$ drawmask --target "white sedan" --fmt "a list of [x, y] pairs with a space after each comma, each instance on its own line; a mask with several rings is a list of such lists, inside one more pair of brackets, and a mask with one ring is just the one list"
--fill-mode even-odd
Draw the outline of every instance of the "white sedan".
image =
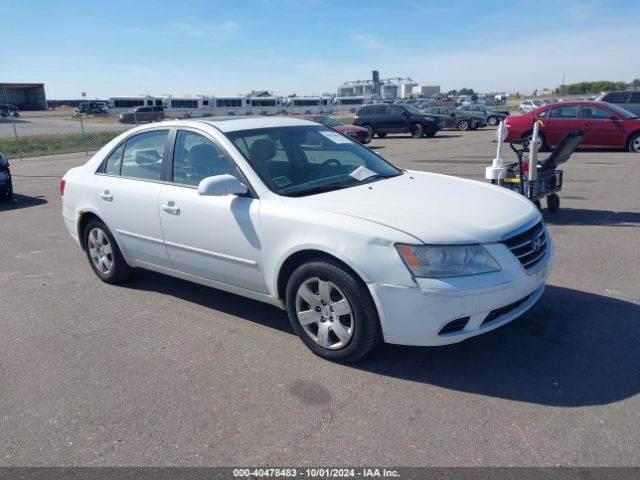
[[441, 175], [398, 169], [369, 149], [328, 128], [306, 120], [287, 118], [223, 117], [218, 119], [165, 122], [133, 128], [111, 141], [82, 166], [69, 170], [61, 181], [64, 221], [71, 236], [77, 240], [97, 276], [107, 283], [123, 282], [137, 266], [277, 305], [286, 310], [296, 333], [314, 353], [333, 361], [354, 361], [370, 351], [378, 341], [411, 345], [442, 345], [458, 342], [493, 329], [521, 315], [540, 298], [551, 266], [554, 248], [538, 209], [524, 197], [493, 185]]

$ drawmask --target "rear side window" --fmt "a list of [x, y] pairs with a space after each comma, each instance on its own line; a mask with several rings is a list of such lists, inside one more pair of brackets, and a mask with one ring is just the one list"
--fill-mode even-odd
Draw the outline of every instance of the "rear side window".
[[625, 103], [629, 94], [626, 92], [614, 92], [608, 94], [604, 97], [603, 101], [611, 103]]
[[107, 159], [105, 165], [104, 173], [108, 175], [113, 175], [117, 176], [120, 175], [121, 164], [122, 162], [122, 157], [124, 149], [124, 143], [111, 153], [111, 154]]
[[632, 93], [630, 101], [630, 103], [640, 103], [640, 92], [634, 92], [636, 93]]
[[549, 118], [562, 119], [570, 119], [577, 118], [577, 105], [569, 105], [567, 106], [560, 106], [550, 109], [549, 114]]
[[161, 179], [162, 161], [166, 142], [169, 130], [159, 130], [138, 134], [128, 139], [125, 144], [122, 160], [121, 175], [126, 177], [145, 180], [160, 181]]

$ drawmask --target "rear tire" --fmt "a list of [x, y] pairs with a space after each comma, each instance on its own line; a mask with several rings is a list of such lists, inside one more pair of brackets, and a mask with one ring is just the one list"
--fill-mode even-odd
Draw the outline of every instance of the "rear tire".
[[424, 134], [424, 128], [420, 123], [416, 123], [412, 125], [410, 129], [410, 133], [413, 138], [421, 138]]
[[460, 120], [457, 125], [457, 129], [461, 131], [467, 131], [470, 129], [470, 125], [469, 121], [465, 120]]
[[302, 265], [295, 270], [289, 279], [286, 291], [286, 306], [290, 321], [297, 335], [313, 353], [328, 360], [344, 363], [352, 362], [360, 358], [372, 350], [380, 340], [381, 332], [376, 307], [364, 283], [343, 265], [335, 260], [318, 258]]
[[[542, 132], [539, 132], [538, 141], [538, 151], [544, 151], [547, 147], [546, 138]], [[531, 142], [532, 138], [532, 132], [530, 131], [525, 133], [522, 137], [523, 143], [523, 148], [528, 148]]]
[[129, 278], [132, 273], [132, 269], [126, 262], [113, 236], [104, 223], [98, 220], [93, 220], [88, 223], [84, 230], [84, 243], [88, 260], [95, 274], [103, 281], [107, 283], [114, 284], [120, 283]]
[[558, 212], [560, 207], [560, 197], [556, 194], [552, 194], [547, 197], [547, 206], [549, 213], [550, 213], [554, 214]]
[[487, 121], [488, 123], [488, 125], [493, 126], [497, 125], [499, 123], [498, 118], [494, 116], [490, 116]]
[[364, 128], [368, 130], [370, 136], [373, 137], [375, 132], [372, 126], [373, 125], [368, 124], [364, 124], [363, 127]]

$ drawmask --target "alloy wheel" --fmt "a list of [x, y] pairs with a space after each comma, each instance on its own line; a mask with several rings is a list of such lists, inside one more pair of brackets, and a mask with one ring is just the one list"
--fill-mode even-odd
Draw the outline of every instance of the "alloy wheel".
[[113, 269], [114, 261], [112, 247], [107, 236], [103, 230], [96, 227], [91, 230], [88, 235], [87, 244], [91, 260], [98, 271], [107, 276]]
[[340, 349], [347, 345], [353, 335], [355, 323], [353, 311], [344, 293], [337, 285], [332, 282], [313, 277], [308, 279], [300, 285], [296, 293], [295, 308], [298, 320], [306, 335], [321, 347], [332, 350]]

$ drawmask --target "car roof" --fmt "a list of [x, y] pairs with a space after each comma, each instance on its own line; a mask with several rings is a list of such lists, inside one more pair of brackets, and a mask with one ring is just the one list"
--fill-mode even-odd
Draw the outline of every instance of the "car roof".
[[178, 119], [144, 125], [135, 128], [135, 131], [140, 131], [161, 126], [175, 126], [196, 127], [199, 125], [209, 125], [225, 133], [234, 131], [291, 126], [307, 126], [311, 124], [317, 126], [318, 124], [309, 120], [279, 116], [267, 117], [269, 116], [216, 116], [202, 118], [178, 120]]

